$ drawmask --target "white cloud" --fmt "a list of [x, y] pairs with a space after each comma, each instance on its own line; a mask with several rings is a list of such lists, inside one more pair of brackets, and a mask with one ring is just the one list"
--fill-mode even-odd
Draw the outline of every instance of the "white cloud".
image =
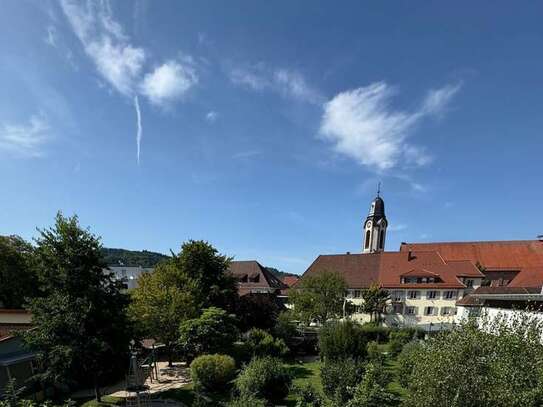
[[284, 69], [270, 69], [262, 63], [260, 63], [248, 68], [237, 68], [230, 71], [230, 79], [233, 83], [247, 88], [254, 91], [261, 91], [266, 90], [275, 92], [287, 97], [314, 104], [321, 104], [324, 100], [320, 92], [309, 85], [300, 73], [292, 70]]
[[153, 104], [162, 105], [181, 97], [191, 88], [198, 83], [198, 77], [193, 67], [187, 64], [183, 65], [175, 61], [169, 61], [158, 67], [152, 72], [146, 75], [141, 85], [141, 93], [148, 97]]
[[146, 56], [144, 49], [130, 44], [127, 37], [124, 33], [121, 25], [112, 18], [109, 2], [103, 1], [98, 3], [88, 2], [83, 5], [81, 3], [68, 0], [62, 0], [61, 6], [72, 28], [83, 46], [86, 53], [94, 62], [99, 73], [119, 92], [127, 96], [133, 96], [135, 89], [135, 84], [141, 72]]
[[209, 111], [206, 115], [205, 117], [208, 122], [212, 123], [216, 121], [218, 117], [218, 113], [215, 111]]
[[438, 114], [442, 113], [445, 108], [450, 101], [454, 96], [461, 88], [461, 84], [450, 84], [438, 89], [433, 89], [428, 92], [423, 105], [422, 112], [430, 114]]
[[411, 134], [416, 124], [425, 117], [442, 111], [446, 104], [458, 90], [449, 86], [429, 92], [421, 108], [413, 112], [407, 112], [395, 110], [391, 107], [390, 100], [395, 93], [394, 89], [384, 82], [377, 82], [368, 86], [342, 92], [337, 95], [324, 105], [324, 111], [321, 124], [320, 133], [325, 139], [332, 142], [336, 151], [355, 160], [360, 164], [378, 172], [389, 170], [399, 165], [405, 166], [412, 165], [425, 165], [430, 161], [430, 157], [423, 148], [409, 144], [405, 141]]
[[19, 124], [5, 123], [0, 126], [0, 150], [2, 150], [24, 156], [37, 157], [42, 155], [42, 146], [51, 139], [50, 131], [50, 127], [46, 119], [42, 114], [31, 116], [26, 124]]

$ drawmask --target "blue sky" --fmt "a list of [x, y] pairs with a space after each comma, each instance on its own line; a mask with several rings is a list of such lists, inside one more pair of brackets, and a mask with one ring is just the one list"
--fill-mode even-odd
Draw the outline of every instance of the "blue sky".
[[239, 259], [250, 259], [291, 272], [303, 272], [318, 253], [360, 252], [363, 221], [380, 180], [389, 220], [387, 250], [397, 250], [401, 241], [531, 239], [543, 232], [541, 162], [543, 143], [543, 9], [542, 3], [478, 2], [358, 2], [171, 1], [97, 2], [5, 0], [0, 18], [0, 234], [18, 234], [28, 239], [36, 234], [35, 228], [50, 225], [57, 210], [77, 215], [109, 246], [167, 252], [189, 238], [206, 239], [224, 253]]

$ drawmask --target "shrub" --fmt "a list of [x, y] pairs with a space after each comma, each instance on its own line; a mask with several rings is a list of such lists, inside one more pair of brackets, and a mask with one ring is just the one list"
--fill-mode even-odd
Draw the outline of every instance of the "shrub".
[[235, 382], [236, 389], [241, 397], [253, 396], [257, 398], [262, 398], [274, 402], [278, 402], [284, 399], [288, 395], [292, 379], [288, 369], [279, 359], [271, 357], [258, 357], [251, 360], [249, 364], [245, 366]]
[[245, 395], [233, 399], [233, 400], [228, 403], [228, 407], [267, 407], [268, 403], [265, 400], [257, 398], [251, 395]]
[[189, 361], [202, 354], [228, 353], [231, 351], [232, 345], [237, 338], [239, 333], [236, 327], [234, 318], [225, 311], [219, 308], [211, 307], [204, 310], [201, 316], [198, 318], [188, 320], [182, 323], [179, 329], [179, 338], [178, 342], [182, 352]]
[[295, 388], [296, 400], [295, 407], [322, 407], [324, 404], [321, 394], [310, 384], [305, 384]]
[[326, 324], [322, 327], [319, 333], [319, 341], [320, 355], [322, 360], [334, 360], [351, 358], [356, 359], [365, 359], [367, 352], [366, 348], [367, 341], [360, 325], [351, 321], [334, 321]]
[[296, 323], [294, 319], [294, 316], [291, 311], [284, 311], [279, 314], [276, 321], [275, 325], [273, 329], [273, 334], [277, 337], [283, 339], [288, 345], [292, 340], [292, 338], [298, 336], [298, 333]]
[[375, 341], [370, 341], [367, 345], [367, 351], [368, 359], [375, 362], [380, 363], [382, 363], [384, 359], [384, 356], [379, 347], [379, 344]]
[[283, 339], [275, 338], [270, 334], [258, 328], [253, 328], [247, 334], [245, 344], [248, 352], [254, 356], [266, 356], [281, 357], [286, 355], [289, 350]]
[[231, 356], [215, 354], [213, 355], [202, 355], [193, 360], [190, 366], [191, 370], [191, 375], [196, 391], [214, 391], [224, 389], [227, 385], [235, 376], [236, 369], [234, 360]]
[[392, 329], [384, 326], [377, 325], [374, 323], [367, 323], [362, 325], [361, 330], [365, 334], [367, 341], [375, 341], [379, 343], [386, 343], [389, 339], [389, 335]]
[[321, 374], [321, 379], [325, 395], [339, 405], [345, 405], [346, 402], [351, 399], [355, 388], [362, 379], [364, 372], [364, 367], [362, 362], [352, 359], [328, 360], [322, 365], [320, 370]]

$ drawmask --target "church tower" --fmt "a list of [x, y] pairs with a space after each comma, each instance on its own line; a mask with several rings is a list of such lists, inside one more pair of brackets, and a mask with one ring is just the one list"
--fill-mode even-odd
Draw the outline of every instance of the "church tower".
[[374, 253], [384, 251], [386, 235], [386, 231], [388, 223], [385, 214], [385, 207], [383, 199], [380, 196], [380, 184], [379, 186], [376, 198], [372, 201], [369, 213], [364, 224], [364, 228], [363, 253]]

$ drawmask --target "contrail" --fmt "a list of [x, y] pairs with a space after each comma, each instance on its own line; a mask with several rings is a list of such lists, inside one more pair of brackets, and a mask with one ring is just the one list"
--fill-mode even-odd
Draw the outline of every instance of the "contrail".
[[136, 137], [137, 145], [137, 162], [139, 166], [140, 160], [140, 147], [142, 135], [141, 115], [139, 103], [137, 94], [134, 98], [134, 103], [136, 111], [137, 121], [137, 139]]

